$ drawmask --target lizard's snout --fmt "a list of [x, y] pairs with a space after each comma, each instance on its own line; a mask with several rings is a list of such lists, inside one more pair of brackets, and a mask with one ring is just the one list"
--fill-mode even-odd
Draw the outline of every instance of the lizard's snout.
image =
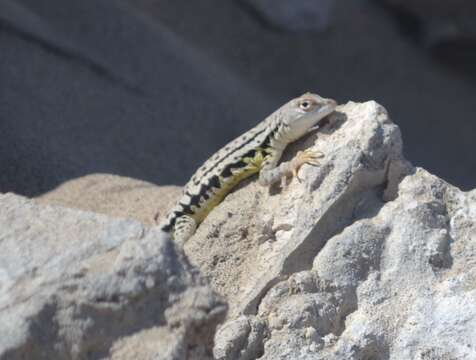
[[324, 117], [332, 113], [338, 105], [336, 101], [332, 99], [325, 99], [324, 105], [321, 108], [321, 113], [323, 117]]

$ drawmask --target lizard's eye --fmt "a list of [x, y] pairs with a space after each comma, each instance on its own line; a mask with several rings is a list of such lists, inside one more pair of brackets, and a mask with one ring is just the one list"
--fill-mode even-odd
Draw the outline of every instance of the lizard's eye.
[[305, 110], [303, 111], [308, 111], [312, 108], [313, 102], [312, 102], [309, 100], [302, 100], [299, 105], [300, 109]]

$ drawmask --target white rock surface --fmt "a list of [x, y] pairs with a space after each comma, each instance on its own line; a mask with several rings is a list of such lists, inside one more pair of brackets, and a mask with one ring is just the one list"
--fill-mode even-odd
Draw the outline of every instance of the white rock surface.
[[[329, 124], [322, 129], [317, 140], [311, 136], [301, 148], [310, 147], [314, 141], [318, 149], [326, 154], [321, 167], [304, 166], [299, 173], [304, 180], [302, 184], [294, 180], [285, 191], [263, 188], [254, 182], [230, 195], [204, 222], [198, 229], [196, 236], [187, 243], [185, 249], [187, 254], [211, 279], [219, 291], [234, 300], [230, 303], [232, 314], [254, 314], [260, 301], [269, 288], [278, 282], [281, 278], [311, 267], [314, 258], [328, 239], [355, 221], [356, 215], [365, 213], [376, 196], [384, 191], [383, 185], [391, 168], [396, 168], [401, 158], [401, 143], [399, 129], [388, 120], [385, 110], [374, 102], [362, 104], [350, 103], [339, 108], [339, 113], [332, 117]], [[295, 153], [295, 149], [291, 149], [290, 153]]]
[[215, 326], [225, 317], [226, 306], [218, 295], [212, 292], [186, 260], [181, 251], [177, 252], [173, 244], [159, 237], [156, 230], [144, 228], [139, 222], [132, 220], [115, 220], [102, 215], [58, 207], [39, 205], [30, 200], [12, 194], [0, 195], [0, 359], [132, 359], [182, 359], [186, 358], [210, 359]]
[[[420, 168], [414, 168], [403, 158], [401, 134], [383, 107], [374, 102], [343, 104], [320, 131], [290, 147], [284, 158], [293, 156], [298, 149], [314, 147], [326, 154], [320, 167], [304, 166], [300, 171], [301, 182], [294, 179], [285, 190], [261, 188], [252, 178], [235, 191], [208, 216], [184, 249], [190, 261], [199, 267], [215, 289], [227, 298], [230, 309], [226, 321], [215, 334], [214, 355], [216, 359], [296, 359], [435, 360], [476, 359], [476, 190], [464, 193]], [[193, 359], [209, 358], [215, 326], [224, 318], [226, 306], [213, 294], [183, 257], [182, 252], [157, 237], [156, 232], [132, 220], [114, 220], [102, 215], [36, 204], [10, 194], [0, 197], [0, 321], [0, 359], [32, 358]], [[119, 213], [114, 206], [98, 206], [96, 201], [87, 201], [82, 208], [97, 209], [113, 216], [134, 216], [143, 221], [153, 209], [149, 200], [143, 210], [140, 198], [160, 195], [150, 186], [138, 198], [133, 180], [100, 176], [70, 183], [40, 200], [74, 204], [85, 187], [109, 194], [107, 200], [121, 205]], [[115, 189], [127, 185], [126, 199], [138, 199], [132, 212]]]
[[256, 316], [268, 323], [269, 338], [264, 344], [264, 359], [283, 358], [284, 354], [294, 359], [476, 359], [476, 227], [474, 221], [476, 213], [476, 192], [465, 194], [418, 168], [415, 173], [406, 177], [400, 185], [398, 199], [377, 206], [375, 215], [357, 221], [329, 239], [316, 257], [310, 270], [294, 274], [271, 289], [261, 303]]
[[476, 359], [476, 191], [464, 193], [422, 170], [413, 168], [403, 159], [400, 133], [383, 108], [374, 102], [361, 104], [349, 103], [341, 107], [317, 137], [298, 144], [296, 148], [315, 147], [326, 154], [321, 167], [304, 167], [300, 173], [302, 184], [295, 180], [283, 191], [260, 188], [255, 182], [250, 182], [229, 196], [205, 221], [185, 247], [187, 255], [210, 279], [215, 288], [227, 297], [230, 305], [229, 318], [216, 335], [215, 356], [219, 359], [391, 359]]

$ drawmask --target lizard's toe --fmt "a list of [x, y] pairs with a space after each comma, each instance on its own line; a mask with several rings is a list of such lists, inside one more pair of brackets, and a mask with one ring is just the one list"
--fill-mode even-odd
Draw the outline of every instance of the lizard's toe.
[[319, 159], [324, 157], [326, 155], [320, 151], [315, 150], [311, 149], [307, 149], [303, 152], [298, 152], [298, 156], [301, 156], [307, 159]]
[[325, 156], [322, 152], [311, 149], [307, 149], [304, 151], [299, 151], [296, 155], [291, 161], [291, 172], [292, 176], [296, 178], [299, 182], [303, 181], [299, 178], [298, 173], [303, 164], [307, 164], [313, 166], [320, 166], [320, 162], [317, 160]]

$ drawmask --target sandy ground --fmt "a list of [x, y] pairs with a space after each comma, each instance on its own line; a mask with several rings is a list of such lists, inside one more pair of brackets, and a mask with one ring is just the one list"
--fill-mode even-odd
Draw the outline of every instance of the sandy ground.
[[41, 203], [59, 205], [104, 214], [118, 218], [133, 218], [149, 226], [155, 226], [154, 216], [158, 211], [160, 217], [165, 216], [168, 210], [174, 205], [181, 193], [181, 188], [177, 186], [159, 186], [139, 180], [107, 174], [94, 174], [68, 181], [57, 188], [34, 199]]

